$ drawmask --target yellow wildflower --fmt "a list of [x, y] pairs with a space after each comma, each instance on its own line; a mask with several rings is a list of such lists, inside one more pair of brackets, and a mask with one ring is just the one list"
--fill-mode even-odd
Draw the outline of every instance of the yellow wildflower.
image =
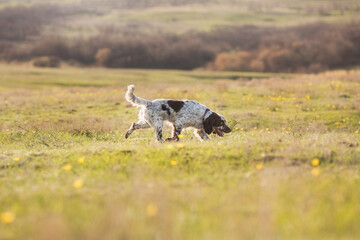
[[158, 208], [155, 204], [151, 203], [147, 205], [146, 209], [146, 213], [148, 217], [152, 217], [156, 216], [158, 212]]
[[83, 164], [85, 161], [85, 157], [79, 157], [78, 159], [78, 163], [81, 164]]
[[175, 166], [179, 163], [175, 160], [172, 160], [171, 163], [172, 166]]
[[178, 144], [177, 147], [179, 148], [183, 148], [185, 146], [182, 144]]
[[311, 162], [312, 166], [316, 167], [319, 166], [320, 160], [318, 158], [314, 158]]
[[339, 122], [335, 122], [336, 125], [339, 125], [341, 123]]
[[317, 168], [313, 168], [311, 171], [311, 174], [316, 177], [320, 175], [320, 168], [319, 167], [315, 167]]
[[83, 187], [84, 183], [85, 182], [81, 179], [78, 179], [73, 182], [73, 187], [77, 189], [79, 189]]
[[172, 149], [174, 147], [171, 145], [167, 145], [167, 149]]
[[254, 130], [258, 129], [256, 128], [258, 127], [254, 127]]
[[360, 132], [358, 130], [354, 132], [357, 134]]
[[180, 134], [178, 136], [179, 139], [183, 138], [183, 136], [184, 135]]
[[9, 211], [5, 211], [7, 212], [3, 212], [1, 215], [1, 222], [6, 223], [4, 224], [9, 224], [13, 222], [14, 222], [15, 218], [15, 214]]
[[257, 169], [255, 170], [262, 170], [263, 168], [263, 163], [258, 163], [260, 164], [256, 164], [255, 168]]
[[63, 169], [66, 171], [70, 171], [72, 167], [71, 164], [67, 164], [63, 166]]
[[14, 159], [13, 157], [13, 161], [17, 162], [21, 159], [19, 157], [15, 157]]

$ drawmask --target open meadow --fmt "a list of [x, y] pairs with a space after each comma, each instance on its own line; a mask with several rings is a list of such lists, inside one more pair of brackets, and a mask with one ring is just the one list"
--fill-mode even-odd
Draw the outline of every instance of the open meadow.
[[[0, 239], [214, 239], [358, 239], [360, 235], [360, 168], [360, 70], [326, 72], [315, 75], [221, 72], [142, 70], [120, 70], [96, 68], [75, 68], [43, 69], [26, 66], [0, 65]], [[137, 120], [138, 110], [125, 101], [124, 96], [128, 83], [136, 86], [135, 95], [148, 99], [164, 98], [197, 100], [226, 117], [233, 131], [222, 138], [212, 135], [210, 141], [201, 144], [194, 136], [192, 131], [185, 131], [179, 143], [157, 143], [152, 130], [137, 130], [126, 140], [124, 135], [131, 123]], [[165, 137], [170, 136], [170, 128], [164, 132]]]

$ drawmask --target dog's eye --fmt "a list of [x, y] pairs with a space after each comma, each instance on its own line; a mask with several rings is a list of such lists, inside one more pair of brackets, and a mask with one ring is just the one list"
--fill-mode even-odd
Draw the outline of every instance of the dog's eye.
[[224, 123], [221, 119], [220, 121], [216, 121], [214, 125], [216, 126], [220, 126], [224, 125]]

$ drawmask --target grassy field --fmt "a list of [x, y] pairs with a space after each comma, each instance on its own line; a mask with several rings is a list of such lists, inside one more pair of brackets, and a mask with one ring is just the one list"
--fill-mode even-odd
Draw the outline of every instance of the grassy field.
[[[360, 191], [359, 187], [360, 129], [360, 71], [337, 71], [314, 75], [282, 75], [226, 72], [222, 73], [175, 71], [80, 69], [67, 68], [57, 69], [40, 69], [23, 66], [0, 65], [0, 239], [215, 239], [357, 239], [360, 235]], [[131, 83], [137, 85], [136, 94], [147, 99], [164, 98], [193, 99], [203, 103], [226, 117], [233, 132], [222, 138], [213, 135], [209, 142], [199, 143], [190, 131], [185, 131], [179, 143], [157, 144], [152, 130], [136, 131], [125, 141], [124, 134], [132, 122], [137, 120], [138, 109], [130, 106], [124, 99], [125, 87]], [[171, 134], [167, 128], [165, 137]]]

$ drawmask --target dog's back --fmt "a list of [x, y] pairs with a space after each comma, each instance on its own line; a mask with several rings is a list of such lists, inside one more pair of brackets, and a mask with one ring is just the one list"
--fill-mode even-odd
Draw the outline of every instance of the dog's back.
[[148, 111], [152, 116], [157, 115], [161, 116], [164, 121], [168, 121], [172, 123], [178, 123], [186, 127], [192, 126], [197, 127], [201, 127], [202, 121], [202, 117], [207, 107], [195, 101], [191, 100], [180, 100], [158, 99], [155, 100], [150, 103], [152, 104], [147, 106], [145, 111]]

